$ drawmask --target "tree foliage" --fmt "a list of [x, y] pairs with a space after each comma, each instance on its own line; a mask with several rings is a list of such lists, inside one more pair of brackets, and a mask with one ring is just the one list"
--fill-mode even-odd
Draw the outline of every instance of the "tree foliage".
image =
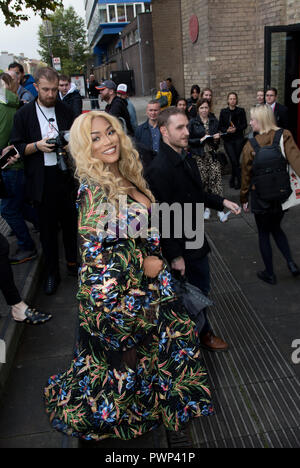
[[47, 18], [49, 12], [54, 12], [56, 8], [64, 6], [62, 0], [0, 0], [0, 9], [4, 16], [6, 24], [12, 27], [19, 26], [22, 21], [27, 21], [29, 18], [29, 14], [23, 11], [24, 9], [29, 10], [35, 14], [39, 14], [43, 19]]
[[87, 43], [86, 34], [86, 29], [84, 20], [77, 15], [72, 6], [65, 10], [61, 8], [57, 9], [54, 14], [49, 15], [49, 20], [51, 21], [52, 29], [51, 33], [47, 32], [44, 25], [41, 25], [39, 29], [39, 42], [40, 50], [38, 51], [44, 61], [50, 63], [50, 56], [55, 57], [60, 57], [61, 60], [62, 72], [66, 74], [78, 73], [83, 72], [83, 68], [90, 55]]

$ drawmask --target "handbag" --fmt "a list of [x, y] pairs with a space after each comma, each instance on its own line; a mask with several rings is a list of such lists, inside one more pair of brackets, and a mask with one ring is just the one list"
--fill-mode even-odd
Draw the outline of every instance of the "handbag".
[[218, 161], [223, 169], [227, 164], [228, 163], [227, 158], [224, 152], [220, 151], [216, 151], [218, 150], [216, 148], [212, 148], [210, 151], [210, 153], [214, 161]]
[[[291, 195], [290, 196], [282, 205], [282, 210], [286, 210], [295, 206], [300, 205], [300, 178], [295, 172], [289, 163], [288, 168], [288, 170], [290, 178], [290, 183], [292, 191]], [[283, 140], [283, 136], [282, 135], [280, 142], [281, 149], [282, 153], [287, 160], [284, 148]]]
[[216, 154], [216, 158], [220, 163], [222, 167], [225, 167], [228, 163], [227, 157], [226, 156], [224, 152], [218, 151]]
[[213, 302], [204, 295], [200, 289], [193, 285], [188, 282], [185, 276], [181, 276], [179, 280], [173, 277], [173, 282], [176, 295], [180, 299], [188, 314], [190, 319], [195, 323], [199, 335], [205, 323], [205, 319], [204, 310], [205, 308], [213, 305]]

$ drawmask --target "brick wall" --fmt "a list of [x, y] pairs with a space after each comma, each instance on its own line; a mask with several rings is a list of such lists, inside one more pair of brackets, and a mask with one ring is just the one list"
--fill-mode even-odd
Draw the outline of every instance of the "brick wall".
[[[233, 91], [238, 92], [240, 105], [248, 111], [255, 102], [256, 90], [264, 86], [264, 42], [265, 26], [273, 26], [300, 23], [300, 0], [181, 0], [183, 57], [184, 65], [185, 95], [189, 96], [191, 84], [198, 84], [202, 88], [209, 86], [214, 90], [214, 109], [217, 116], [222, 107], [226, 106], [226, 96], [228, 92]], [[276, 81], [280, 83], [284, 66], [284, 51], [278, 37], [278, 46], [274, 51], [274, 60], [278, 66]], [[189, 36], [189, 21], [192, 14], [196, 14], [199, 21], [199, 40], [193, 45]]]
[[[197, 84], [201, 87], [209, 85], [210, 81], [209, 71], [210, 72], [208, 59], [209, 57], [209, 35], [208, 12], [208, 0], [200, 0], [196, 1], [190, 0], [181, 1], [182, 28], [183, 36], [183, 51], [184, 69], [185, 91], [185, 96], [189, 98], [192, 85]], [[196, 15], [198, 17], [199, 25], [199, 36], [197, 42], [192, 43], [189, 34], [189, 23], [192, 15]]]
[[[300, 23], [300, 0], [157, 0], [153, 0], [153, 27], [156, 73], [156, 82], [167, 75], [173, 76], [177, 88], [181, 88], [178, 84], [182, 82], [182, 89], [187, 98], [190, 94], [190, 89], [193, 84], [197, 84], [202, 88], [209, 86], [214, 90], [214, 110], [217, 116], [221, 108], [226, 106], [226, 97], [228, 92], [233, 91], [237, 92], [239, 96], [239, 104], [249, 112], [250, 107], [256, 102], [256, 90], [264, 86], [264, 48], [265, 26], [283, 25]], [[275, 73], [273, 69], [273, 80], [280, 84], [284, 76], [285, 64], [284, 37], [277, 36], [278, 43], [273, 52], [273, 60]], [[189, 20], [194, 13], [199, 19], [199, 37], [196, 43], [192, 43], [189, 34]]]
[[184, 94], [184, 83], [182, 45], [181, 4], [181, 0], [152, 0], [152, 20], [154, 48], [155, 70], [156, 84], [157, 89], [161, 80], [171, 77], [176, 88], [180, 94]]
[[208, 20], [210, 25], [209, 42], [210, 86], [214, 91], [215, 99], [215, 110], [218, 111], [223, 107], [227, 107], [227, 93], [233, 91], [239, 95], [239, 105], [247, 109], [253, 105], [256, 92], [255, 52], [256, 30], [255, 24], [256, 0], [250, 0], [243, 2], [238, 2], [238, 9], [236, 0], [214, 0], [209, 2]]

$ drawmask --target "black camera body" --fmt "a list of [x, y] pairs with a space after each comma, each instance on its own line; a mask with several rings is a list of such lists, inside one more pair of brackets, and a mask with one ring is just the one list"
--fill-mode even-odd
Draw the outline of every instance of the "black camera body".
[[64, 149], [65, 145], [66, 147], [68, 143], [66, 140], [64, 136], [64, 132], [59, 132], [59, 133], [56, 138], [52, 138], [47, 140], [46, 143], [48, 144], [55, 145], [54, 150], [58, 155], [61, 154], [65, 155], [66, 153], [66, 151]]
[[57, 137], [46, 140], [46, 143], [51, 145], [55, 145], [53, 149], [53, 151], [55, 151], [57, 155], [58, 163], [59, 168], [63, 171], [67, 171], [67, 167], [65, 161], [63, 159], [67, 157], [67, 153], [64, 147], [68, 145], [68, 141], [65, 138], [65, 133], [67, 132], [61, 131], [60, 131], [57, 136]]

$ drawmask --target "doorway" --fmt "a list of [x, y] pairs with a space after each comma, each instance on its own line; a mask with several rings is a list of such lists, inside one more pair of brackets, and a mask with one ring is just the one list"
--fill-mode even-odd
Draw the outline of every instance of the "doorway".
[[266, 27], [265, 32], [265, 90], [270, 86], [277, 88], [278, 92], [278, 102], [288, 107], [289, 113], [289, 129], [292, 133], [300, 148], [300, 24], [285, 26]]

